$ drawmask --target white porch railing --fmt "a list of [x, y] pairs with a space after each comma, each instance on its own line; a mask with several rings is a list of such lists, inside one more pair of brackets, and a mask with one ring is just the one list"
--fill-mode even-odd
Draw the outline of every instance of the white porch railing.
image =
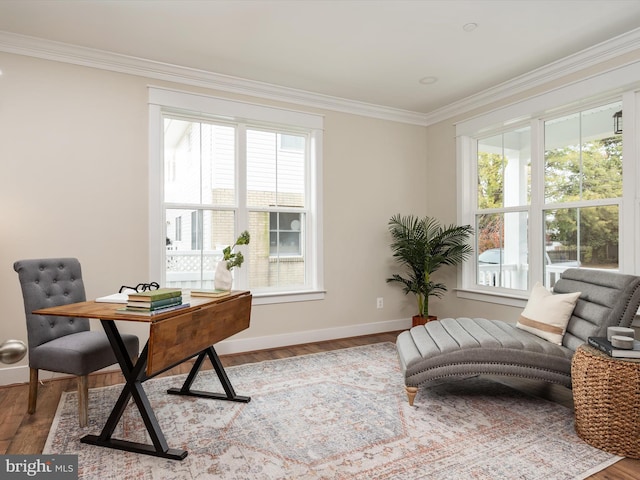
[[482, 264], [478, 266], [478, 284], [481, 285], [501, 287], [508, 288], [521, 288], [520, 285], [523, 285], [526, 278], [526, 269], [524, 279], [522, 277], [522, 272], [523, 270], [519, 264]]
[[[508, 264], [482, 264], [478, 266], [478, 284], [483, 285], [526, 290], [526, 277], [528, 270], [528, 265]], [[552, 265], [546, 265], [545, 272], [545, 278], [544, 285], [548, 288], [552, 288], [565, 270], [573, 267], [565, 265]]]
[[545, 278], [544, 285], [549, 289], [553, 288], [556, 282], [556, 281], [560, 279], [562, 273], [567, 269], [572, 267], [564, 265], [560, 266], [546, 265], [545, 272]]
[[213, 282], [215, 271], [217, 264], [223, 257], [222, 250], [190, 251], [181, 251], [167, 250], [166, 255], [166, 286], [171, 287], [182, 288], [186, 289], [193, 288], [213, 288]]

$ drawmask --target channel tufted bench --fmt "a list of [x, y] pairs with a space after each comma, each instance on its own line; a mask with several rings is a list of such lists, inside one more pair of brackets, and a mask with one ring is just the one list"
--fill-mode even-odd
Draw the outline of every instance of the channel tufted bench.
[[405, 386], [410, 406], [412, 405], [420, 385], [436, 379], [484, 374], [514, 376], [542, 380], [571, 387], [571, 361], [575, 350], [591, 336], [605, 336], [608, 326], [630, 326], [640, 305], [640, 277], [609, 272], [584, 269], [567, 269], [554, 286], [554, 294], [581, 292], [567, 326], [561, 345], [557, 345], [526, 331], [516, 327], [516, 323], [480, 318], [447, 318], [411, 328], [398, 336], [396, 343], [400, 365], [405, 379]]

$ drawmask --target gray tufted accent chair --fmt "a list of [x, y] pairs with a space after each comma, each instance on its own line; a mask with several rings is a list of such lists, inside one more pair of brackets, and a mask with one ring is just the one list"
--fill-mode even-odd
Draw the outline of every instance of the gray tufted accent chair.
[[[18, 273], [23, 296], [27, 326], [30, 380], [28, 411], [31, 415], [35, 412], [38, 386], [38, 369], [69, 374], [78, 376], [78, 396], [79, 422], [81, 427], [87, 426], [88, 417], [88, 374], [113, 364], [117, 361], [105, 333], [101, 331], [91, 331], [89, 319], [36, 315], [32, 314], [33, 310], [85, 301], [85, 290], [79, 261], [74, 258], [51, 258], [15, 261], [13, 268]], [[132, 359], [138, 356], [139, 343], [137, 336], [123, 333], [122, 338]]]

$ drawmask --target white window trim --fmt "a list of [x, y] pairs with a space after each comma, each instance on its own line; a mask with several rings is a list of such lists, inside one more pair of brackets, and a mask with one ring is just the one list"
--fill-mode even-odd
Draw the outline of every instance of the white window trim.
[[325, 296], [323, 263], [322, 167], [323, 124], [325, 119], [321, 115], [226, 99], [194, 93], [169, 89], [161, 87], [148, 86], [149, 122], [149, 278], [161, 279], [165, 276], [163, 268], [165, 256], [164, 246], [157, 238], [165, 238], [162, 203], [163, 170], [158, 163], [163, 151], [162, 125], [163, 111], [168, 109], [176, 113], [183, 112], [191, 113], [196, 112], [224, 119], [249, 119], [253, 122], [263, 122], [272, 126], [279, 124], [289, 127], [293, 125], [310, 130], [310, 174], [307, 178], [311, 201], [307, 221], [313, 226], [312, 235], [307, 235], [306, 242], [307, 261], [309, 265], [308, 271], [315, 275], [312, 279], [307, 279], [309, 289], [286, 292], [261, 293], [253, 295], [253, 305], [320, 300]]
[[[566, 110], [578, 111], [595, 103], [605, 103], [615, 97], [623, 99], [624, 123], [623, 168], [624, 172], [623, 195], [620, 207], [620, 223], [625, 227], [620, 229], [620, 273], [640, 274], [640, 254], [637, 250], [635, 239], [640, 238], [640, 152], [640, 117], [640, 62], [635, 62], [489, 112], [456, 124], [456, 148], [458, 205], [457, 214], [459, 224], [474, 224], [473, 214], [474, 196], [476, 189], [474, 182], [475, 163], [467, 160], [473, 157], [476, 139], [489, 133], [513, 128], [519, 125], [530, 124], [535, 140], [532, 144], [532, 158], [539, 158], [540, 152], [544, 147], [542, 135], [534, 136], [534, 132], [542, 128], [540, 119], [546, 116], [557, 116], [559, 111]], [[483, 289], [475, 284], [475, 262], [468, 261], [459, 268], [457, 295], [461, 298], [521, 307], [525, 305], [529, 293], [499, 288]], [[541, 205], [532, 204], [529, 208], [530, 216], [529, 242], [532, 258], [542, 255], [542, 243], [535, 240], [541, 238]], [[542, 170], [543, 166], [539, 164], [532, 172], [532, 192], [544, 188]], [[542, 266], [531, 264], [530, 269], [530, 286], [542, 278]]]

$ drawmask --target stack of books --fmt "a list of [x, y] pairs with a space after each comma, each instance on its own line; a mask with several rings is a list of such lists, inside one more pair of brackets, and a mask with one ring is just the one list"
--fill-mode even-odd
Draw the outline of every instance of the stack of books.
[[169, 288], [160, 288], [160, 289], [138, 293], [129, 293], [128, 298], [127, 305], [117, 311], [128, 314], [154, 315], [188, 307], [189, 303], [183, 303], [181, 289]]
[[588, 344], [596, 348], [614, 358], [633, 358], [640, 359], [640, 341], [634, 339], [634, 344], [632, 349], [615, 348], [606, 337], [588, 337]]

